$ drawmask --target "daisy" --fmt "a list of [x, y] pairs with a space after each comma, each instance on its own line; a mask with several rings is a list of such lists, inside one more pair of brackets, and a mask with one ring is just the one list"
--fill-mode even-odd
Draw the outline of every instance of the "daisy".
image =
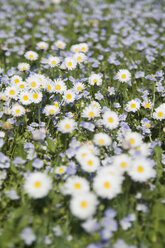
[[70, 209], [73, 215], [79, 218], [80, 219], [87, 219], [93, 215], [94, 215], [95, 211], [96, 211], [96, 207], [98, 203], [97, 198], [94, 193], [86, 192], [78, 195], [75, 195], [71, 200], [70, 205]]
[[89, 48], [87, 43], [80, 43], [79, 46], [80, 48], [79, 49], [80, 51], [85, 53], [88, 52]]
[[95, 85], [99, 86], [102, 85], [102, 76], [98, 74], [94, 74], [94, 73], [89, 77], [89, 81], [88, 79], [90, 85]]
[[71, 90], [67, 90], [64, 92], [63, 99], [64, 99], [66, 103], [70, 103], [74, 102], [75, 98], [75, 94], [73, 90], [69, 89]]
[[95, 117], [99, 117], [100, 115], [100, 109], [96, 107], [92, 106], [88, 105], [90, 106], [86, 106], [85, 109], [84, 108], [81, 114], [82, 117], [87, 118], [90, 120], [90, 119], [94, 119]]
[[27, 85], [29, 89], [36, 90], [40, 88], [40, 81], [38, 80], [38, 76], [34, 75], [33, 75], [31, 76], [30, 76], [26, 79]]
[[76, 62], [79, 64], [85, 61], [86, 61], [87, 58], [85, 54], [83, 53], [75, 53], [75, 55], [73, 56]]
[[165, 119], [165, 105], [163, 104], [162, 104], [157, 108], [156, 108], [154, 113], [153, 114], [153, 118], [157, 120], [161, 120]]
[[110, 136], [105, 133], [98, 133], [94, 135], [93, 141], [96, 145], [101, 146], [109, 146], [111, 143], [112, 142]]
[[108, 110], [103, 114], [103, 125], [107, 128], [111, 130], [117, 128], [119, 124], [119, 118], [116, 112], [115, 112]]
[[73, 177], [69, 177], [62, 187], [61, 188], [61, 189], [63, 193], [64, 194], [68, 194], [72, 195], [79, 194], [86, 192], [89, 192], [89, 185], [88, 181], [84, 178], [79, 176], [71, 176]]
[[0, 94], [0, 100], [4, 101], [8, 101], [8, 97], [5, 92], [1, 91]]
[[32, 102], [37, 104], [38, 103], [42, 101], [42, 95], [43, 97], [42, 92], [37, 91], [33, 91], [32, 93], [31, 91], [31, 98]]
[[23, 82], [18, 83], [17, 86], [16, 86], [19, 91], [26, 90], [28, 89], [28, 85], [27, 82], [21, 81]]
[[24, 56], [25, 56], [25, 58], [29, 60], [34, 61], [38, 59], [38, 54], [36, 52], [32, 51], [27, 51], [29, 52], [26, 52]]
[[18, 94], [18, 90], [17, 87], [13, 85], [14, 86], [8, 87], [6, 88], [5, 93], [6, 96], [13, 99], [17, 99]]
[[82, 92], [85, 87], [83, 83], [79, 82], [75, 84], [73, 90], [77, 93]]
[[46, 105], [43, 110], [43, 113], [47, 116], [54, 116], [58, 114], [59, 112], [59, 108], [53, 105]]
[[65, 49], [66, 45], [66, 43], [60, 40], [59, 40], [55, 42], [55, 46], [60, 49]]
[[65, 66], [68, 70], [72, 70], [76, 68], [77, 64], [76, 60], [72, 57], [69, 57], [65, 58], [64, 62]]
[[131, 80], [131, 74], [128, 70], [124, 69], [123, 70], [119, 70], [119, 71], [116, 76], [116, 77], [119, 81], [123, 83], [123, 82], [127, 82]]
[[19, 63], [18, 66], [18, 70], [21, 71], [28, 71], [30, 69], [30, 65], [27, 63]]
[[44, 88], [48, 91], [46, 92], [52, 93], [56, 92], [55, 91], [54, 83], [50, 80], [48, 80], [45, 85]]
[[150, 100], [146, 100], [142, 102], [142, 106], [146, 109], [151, 109], [151, 108], [153, 105], [151, 101]]
[[80, 164], [82, 169], [85, 171], [90, 173], [93, 172], [97, 171], [97, 170], [100, 165], [100, 161], [98, 157], [92, 154], [88, 154], [88, 155], [84, 157], [81, 161], [79, 161]]
[[70, 49], [72, 52], [78, 53], [80, 50], [80, 45], [78, 44], [74, 44], [76, 45], [72, 45]]
[[99, 103], [95, 101], [92, 101], [90, 104], [90, 106], [98, 108], [101, 113], [101, 107]]
[[136, 132], [129, 132], [125, 135], [123, 145], [126, 145], [128, 149], [129, 148], [133, 148], [138, 147], [142, 144], [142, 138], [141, 134], [140, 134]]
[[139, 101], [135, 100], [132, 100], [128, 102], [126, 106], [126, 111], [131, 112], [135, 112], [140, 109], [140, 105]]
[[77, 150], [75, 155], [77, 160], [79, 161], [77, 162], [81, 162], [82, 159], [84, 159], [84, 157], [91, 154], [91, 151], [89, 151], [88, 146], [84, 145], [82, 146]]
[[19, 98], [20, 102], [24, 105], [28, 105], [32, 103], [31, 94], [30, 95], [29, 91], [22, 91], [19, 96]]
[[94, 179], [93, 186], [93, 188], [97, 195], [103, 198], [111, 199], [115, 197], [120, 193], [121, 193], [121, 183], [119, 179], [118, 181], [118, 177], [116, 177], [109, 175], [104, 174], [104, 177], [102, 174], [98, 174]]
[[25, 180], [24, 187], [25, 192], [30, 196], [35, 199], [45, 197], [48, 193], [52, 187], [52, 181], [50, 177], [46, 174], [42, 172], [33, 172], [32, 174], [28, 176]]
[[47, 50], [48, 48], [48, 43], [42, 41], [37, 43], [37, 48], [41, 50]]
[[22, 82], [22, 78], [20, 76], [16, 75], [15, 74], [12, 78], [11, 76], [11, 84], [16, 85], [21, 82]]
[[123, 173], [126, 171], [128, 171], [131, 167], [131, 161], [130, 157], [126, 154], [122, 154], [118, 155], [113, 158], [113, 164], [117, 169]]
[[63, 133], [71, 133], [76, 129], [77, 125], [77, 124], [74, 119], [68, 118], [67, 117], [65, 118], [58, 123], [59, 130]]
[[60, 61], [59, 57], [56, 57], [50, 56], [48, 60], [48, 62], [49, 66], [53, 68], [59, 65]]
[[11, 114], [16, 117], [23, 116], [25, 113], [25, 108], [22, 106], [18, 104], [16, 104], [12, 107], [11, 112]]
[[66, 86], [62, 79], [58, 79], [53, 82], [55, 82], [54, 86], [55, 90], [56, 93], [60, 93], [61, 94], [66, 91]]
[[60, 175], [64, 174], [66, 172], [67, 168], [66, 166], [58, 166], [55, 170], [55, 174]]
[[133, 180], [136, 181], [140, 182], [144, 182], [151, 178], [156, 176], [156, 172], [153, 168], [151, 164], [147, 159], [143, 158], [138, 158], [138, 160], [133, 161], [133, 163], [130, 170], [129, 169], [128, 173]]

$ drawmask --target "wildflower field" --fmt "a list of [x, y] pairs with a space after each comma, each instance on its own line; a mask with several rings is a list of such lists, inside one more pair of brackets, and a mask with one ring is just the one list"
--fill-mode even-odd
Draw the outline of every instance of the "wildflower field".
[[17, 0], [0, 0], [0, 248], [161, 248], [165, 248], [165, 90], [165, 82], [164, 77], [165, 69], [165, 1], [156, 0]]

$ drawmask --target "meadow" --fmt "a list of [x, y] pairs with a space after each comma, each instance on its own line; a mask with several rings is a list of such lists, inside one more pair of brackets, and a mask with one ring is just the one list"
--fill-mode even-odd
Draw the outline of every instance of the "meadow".
[[33, 0], [0, 0], [0, 248], [165, 248], [165, 242], [165, 136], [165, 82], [164, 77], [165, 69], [165, 2], [160, 0]]

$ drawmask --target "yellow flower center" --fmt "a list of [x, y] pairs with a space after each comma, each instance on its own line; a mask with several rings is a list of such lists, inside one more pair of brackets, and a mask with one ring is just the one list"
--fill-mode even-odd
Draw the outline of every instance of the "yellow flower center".
[[63, 172], [64, 170], [64, 168], [59, 168], [59, 170], [58, 168], [59, 172]]
[[19, 87], [20, 88], [24, 88], [26, 86], [24, 84], [20, 84]]
[[158, 117], [163, 117], [163, 112], [159, 112], [157, 113]]
[[47, 89], [50, 90], [51, 90], [51, 86], [49, 85], [47, 85]]
[[16, 109], [15, 112], [17, 114], [21, 113], [20, 112], [20, 109]]
[[86, 51], [84, 50], [87, 48], [83, 47], [81, 49], [82, 51]]
[[59, 106], [58, 103], [54, 103], [54, 106], [57, 107]]
[[80, 189], [81, 188], [81, 184], [79, 183], [75, 183], [74, 186], [76, 189]]
[[130, 138], [129, 141], [131, 144], [135, 143], [135, 139], [134, 138]]
[[144, 126], [146, 127], [150, 127], [151, 125], [152, 124], [148, 123]]
[[69, 92], [66, 96], [67, 99], [71, 99], [72, 97], [72, 96]]
[[26, 95], [24, 95], [23, 98], [23, 100], [26, 100], [24, 101], [28, 100], [28, 96]]
[[34, 58], [34, 56], [35, 55], [31, 54], [30, 53], [29, 58]]
[[78, 86], [77, 89], [79, 91], [83, 88], [80, 86]]
[[137, 171], [141, 173], [141, 172], [145, 171], [144, 170], [143, 166], [138, 166], [137, 169]]
[[36, 86], [36, 82], [34, 80], [32, 83], [31, 81], [31, 86], [34, 87]]
[[122, 74], [122, 78], [125, 79], [126, 78], [126, 74]]
[[55, 87], [56, 90], [60, 90], [61, 89], [61, 85], [57, 84]]
[[123, 162], [120, 163], [120, 165], [123, 169], [124, 168], [127, 166], [127, 163], [123, 161]]
[[108, 122], [112, 123], [114, 120], [114, 118], [113, 117], [109, 117], [108, 120]]
[[88, 165], [91, 166], [93, 165], [93, 161], [92, 160], [88, 160]]
[[110, 188], [111, 185], [110, 184], [107, 180], [105, 183], [104, 181], [104, 187], [106, 188]]
[[26, 70], [26, 66], [22, 66], [22, 70]]
[[13, 81], [16, 83], [20, 82], [19, 81], [19, 79], [17, 78]]
[[55, 62], [57, 61], [53, 60], [52, 59], [51, 64], [55, 65], [57, 63]]
[[81, 156], [84, 157], [86, 156], [86, 153], [82, 153]]
[[12, 95], [16, 92], [12, 89], [12, 90], [9, 91], [9, 94]]
[[99, 143], [102, 144], [104, 144], [105, 143], [104, 139], [100, 138], [102, 139], [99, 139]]
[[71, 127], [70, 124], [65, 124], [65, 128], [68, 129]]
[[38, 98], [38, 94], [36, 93], [34, 93], [33, 96], [33, 98], [37, 99]]
[[80, 204], [82, 208], [86, 208], [88, 204], [87, 201], [84, 200], [80, 202], [82, 203]]
[[136, 106], [135, 102], [134, 104], [133, 102], [131, 105], [131, 108], [135, 108]]
[[145, 108], [149, 108], [150, 107], [150, 103], [145, 103]]
[[50, 114], [54, 114], [54, 109], [50, 109], [49, 112]]
[[93, 117], [94, 116], [94, 112], [92, 111], [90, 111], [89, 114], [90, 117]]
[[37, 188], [41, 187], [42, 183], [39, 181], [35, 181], [34, 186]]
[[72, 66], [72, 62], [70, 60], [68, 63], [68, 66]]
[[78, 56], [77, 59], [78, 60], [80, 61], [82, 58], [81, 56]]
[[92, 80], [94, 81], [92, 82], [97, 83], [97, 79], [96, 78]]

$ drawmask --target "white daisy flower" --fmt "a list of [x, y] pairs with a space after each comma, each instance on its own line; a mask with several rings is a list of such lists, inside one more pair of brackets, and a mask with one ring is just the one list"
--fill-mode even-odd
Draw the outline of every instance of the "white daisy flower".
[[102, 76], [98, 74], [94, 74], [94, 73], [89, 77], [89, 81], [88, 79], [90, 85], [95, 85], [99, 86], [102, 85]]
[[89, 48], [87, 43], [80, 43], [79, 46], [80, 48], [79, 49], [80, 51], [85, 53], [88, 52]]
[[36, 45], [38, 49], [43, 50], [47, 50], [48, 48], [48, 43], [47, 43], [43, 41], [40, 42], [39, 41]]
[[91, 152], [88, 148], [88, 146], [84, 145], [80, 147], [77, 151], [75, 155], [78, 162], [81, 162], [82, 159], [84, 159], [84, 157], [91, 154]]
[[23, 91], [21, 92], [20, 93], [19, 98], [20, 102], [24, 105], [28, 105], [32, 103], [31, 95], [29, 91]]
[[66, 43], [60, 40], [59, 40], [55, 42], [55, 46], [60, 49], [65, 49], [66, 45]]
[[25, 58], [29, 60], [34, 61], [38, 59], [38, 54], [36, 52], [32, 51], [27, 51], [29, 52], [26, 52], [24, 56], [25, 56]]
[[26, 79], [27, 84], [29, 89], [36, 90], [40, 88], [40, 80], [39, 82], [38, 76], [34, 75], [30, 76]]
[[62, 94], [62, 93], [66, 91], [66, 86], [62, 79], [61, 79], [54, 80], [55, 84], [54, 83], [55, 92], [58, 93]]
[[48, 91], [46, 92], [53, 93], [55, 92], [55, 88], [54, 83], [50, 80], [51, 81], [48, 80], [45, 85], [44, 88]]
[[128, 70], [124, 69], [121, 70], [120, 69], [116, 76], [116, 80], [117, 78], [120, 82], [124, 83], [122, 82], [129, 82], [131, 79], [131, 74]]
[[77, 64], [76, 60], [72, 57], [69, 57], [65, 58], [64, 62], [65, 66], [68, 70], [72, 70], [76, 68]]
[[73, 56], [75, 60], [78, 64], [80, 64], [85, 61], [87, 60], [87, 58], [85, 54], [83, 53], [75, 53], [75, 55]]
[[41, 172], [34, 172], [25, 179], [24, 188], [25, 192], [30, 196], [35, 199], [45, 197], [48, 193], [52, 187], [52, 181], [50, 177], [46, 174]]
[[18, 66], [18, 70], [21, 71], [28, 71], [30, 69], [30, 65], [27, 63], [19, 63]]
[[11, 114], [16, 117], [19, 117], [24, 115], [25, 113], [25, 108], [22, 106], [18, 104], [16, 104], [12, 107], [11, 112]]
[[116, 112], [108, 110], [103, 114], [103, 118], [102, 122], [103, 120], [103, 125], [107, 128], [111, 130], [117, 128], [119, 124], [119, 118]]
[[19, 83], [16, 85], [16, 86], [19, 91], [26, 90], [28, 89], [28, 85], [27, 82], [23, 81]]
[[58, 114], [59, 112], [59, 107], [57, 107], [53, 105], [46, 105], [43, 110], [43, 113], [47, 116], [54, 116]]
[[81, 168], [85, 171], [90, 173], [93, 172], [97, 171], [97, 169], [98, 169], [100, 165], [100, 161], [98, 157], [92, 154], [88, 154], [88, 155], [84, 157], [81, 161], [79, 159], [79, 162], [81, 166]]
[[161, 120], [165, 119], [165, 104], [161, 104], [158, 108], [156, 108], [154, 113], [153, 114], [153, 118], [157, 120]]
[[22, 78], [20, 76], [16, 75], [15, 75], [11, 77], [11, 84], [16, 85], [21, 82], [22, 82]]
[[149, 100], [145, 100], [142, 102], [142, 106], [146, 109], [151, 109], [153, 105], [151, 101]]
[[71, 133], [76, 129], [77, 125], [77, 124], [74, 119], [73, 119], [66, 117], [58, 123], [59, 130], [63, 133]]
[[78, 53], [80, 50], [80, 45], [78, 44], [74, 44], [76, 45], [72, 45], [70, 49], [72, 52]]
[[64, 92], [63, 99], [64, 99], [66, 103], [70, 103], [74, 102], [75, 98], [75, 94], [73, 90], [69, 89], [71, 90], [67, 90]]
[[124, 172], [129, 170], [131, 166], [131, 161], [130, 157], [126, 154], [122, 154], [118, 155], [113, 158], [113, 165], [120, 171], [122, 172], [120, 173], [124, 173]]
[[13, 85], [14, 86], [8, 87], [7, 87], [4, 93], [5, 93], [5, 94], [8, 98], [17, 99], [18, 93], [18, 91], [17, 87]]
[[69, 177], [61, 188], [63, 194], [68, 194], [72, 195], [79, 194], [86, 192], [89, 192], [89, 188], [90, 189], [88, 181], [84, 178], [79, 176], [71, 176], [73, 177]]
[[75, 84], [73, 88], [73, 90], [77, 93], [82, 92], [83, 91], [85, 87], [83, 83], [79, 82]]
[[96, 107], [89, 105], [90, 106], [86, 106], [83, 110], [81, 114], [82, 117], [87, 118], [90, 120], [90, 119], [94, 119], [95, 117], [99, 117], [100, 115], [100, 109], [97, 107]]
[[128, 173], [133, 180], [135, 181], [144, 182], [151, 178], [156, 176], [156, 172], [153, 168], [151, 164], [147, 159], [143, 158], [138, 158], [138, 160], [133, 161], [132, 166], [131, 164], [131, 168], [128, 172]]
[[142, 143], [142, 138], [141, 134], [140, 134], [136, 132], [130, 132], [126, 133], [126, 134], [123, 141], [123, 146], [127, 148], [132, 148], [139, 147], [143, 142]]
[[96, 211], [96, 207], [98, 203], [97, 198], [95, 195], [95, 194], [88, 192], [84, 193], [78, 195], [75, 195], [71, 200], [70, 205], [70, 209], [73, 215], [79, 218], [80, 219], [87, 219], [93, 215], [94, 215], [95, 211]]
[[4, 101], [8, 101], [9, 97], [7, 96], [5, 92], [1, 91], [3, 92], [0, 92], [0, 100]]
[[112, 141], [110, 137], [105, 133], [100, 133], [102, 132], [95, 134], [93, 140], [94, 143], [99, 146], [109, 146], [110, 145]]
[[59, 57], [55, 56], [56, 57], [50, 56], [48, 60], [48, 62], [49, 66], [53, 68], [59, 65], [60, 61]]
[[104, 177], [102, 174], [98, 174], [94, 179], [93, 186], [93, 188], [96, 193], [96, 194], [102, 198], [112, 199], [113, 198], [121, 192], [121, 181], [116, 177], [104, 174]]
[[55, 170], [55, 174], [60, 175], [64, 174], [66, 172], [67, 168], [66, 166], [58, 166]]
[[128, 102], [126, 106], [126, 111], [131, 112], [135, 112], [140, 109], [140, 105], [139, 101], [135, 100], [132, 100]]
[[37, 104], [38, 103], [42, 101], [42, 96], [43, 98], [42, 92], [37, 91], [33, 91], [32, 93], [31, 91], [31, 98], [32, 102]]

